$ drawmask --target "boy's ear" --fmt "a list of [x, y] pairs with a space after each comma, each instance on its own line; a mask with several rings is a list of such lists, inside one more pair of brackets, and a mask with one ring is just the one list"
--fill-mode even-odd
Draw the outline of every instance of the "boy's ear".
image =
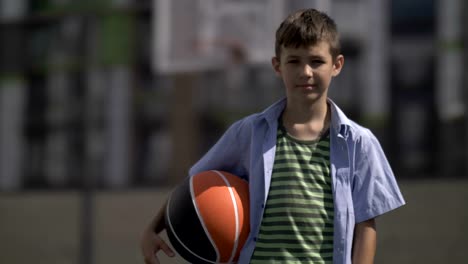
[[277, 56], [273, 57], [272, 58], [271, 60], [272, 66], [275, 72], [278, 77], [282, 77], [281, 76], [280, 61]]
[[339, 54], [335, 60], [333, 67], [333, 75], [334, 77], [338, 75], [343, 67], [344, 63], [344, 56], [340, 54], [340, 56]]

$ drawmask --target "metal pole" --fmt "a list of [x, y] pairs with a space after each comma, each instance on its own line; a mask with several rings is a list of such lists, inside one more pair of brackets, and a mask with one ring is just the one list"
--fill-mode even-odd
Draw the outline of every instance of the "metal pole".
[[460, 176], [460, 169], [463, 165], [463, 153], [458, 144], [457, 138], [461, 137], [459, 128], [462, 128], [462, 122], [465, 109], [463, 91], [463, 84], [466, 78], [463, 73], [463, 69], [464, 65], [462, 43], [464, 30], [462, 25], [463, 15], [462, 10], [464, 1], [460, 0], [447, 0], [443, 1], [439, 1], [437, 6], [438, 14], [437, 34], [438, 44], [437, 58], [438, 62], [436, 75], [437, 79], [436, 88], [436, 100], [437, 112], [441, 123], [440, 150], [440, 166], [439, 170], [442, 175]]
[[94, 227], [93, 229], [94, 220], [94, 205], [93, 184], [92, 175], [86, 171], [84, 177], [84, 184], [81, 197], [81, 234], [80, 247], [79, 264], [92, 264], [94, 259], [94, 240], [93, 235]]
[[[462, 35], [463, 51], [463, 67], [464, 77], [462, 85], [462, 90], [464, 93], [465, 103], [464, 101], [465, 112], [464, 110], [465, 120], [465, 160], [466, 160], [465, 165], [465, 177], [468, 178], [468, 112], [468, 90], [467, 92], [468, 85], [468, 71], [468, 27], [465, 25], [468, 25], [468, 16], [463, 15], [460, 22], [463, 29]], [[468, 14], [468, 1], [462, 1], [462, 6], [463, 14]]]
[[25, 59], [24, 54], [26, 33], [25, 26], [17, 22], [25, 17], [27, 9], [27, 2], [23, 0], [17, 1], [10, 1], [0, 0], [0, 36], [1, 40], [0, 47], [0, 147], [0, 190], [4, 190], [11, 191], [21, 189], [23, 182], [24, 167], [22, 163], [24, 156], [24, 144], [22, 137], [24, 122], [24, 108], [27, 86], [23, 76], [23, 71]]
[[96, 168], [97, 159], [94, 145], [96, 128], [96, 107], [94, 107], [94, 97], [93, 88], [97, 86], [95, 81], [96, 77], [94, 68], [93, 55], [94, 45], [93, 41], [95, 35], [93, 30], [94, 20], [86, 15], [83, 19], [82, 46], [83, 48], [82, 53], [85, 60], [85, 68], [83, 72], [84, 83], [86, 87], [85, 103], [84, 104], [85, 113], [83, 122], [84, 124], [83, 138], [85, 147], [84, 152], [84, 167], [82, 174], [81, 204], [80, 211], [81, 215], [80, 222], [80, 251], [78, 264], [92, 264], [94, 261], [94, 239], [93, 235], [94, 227], [94, 194], [95, 176], [97, 175]]
[[190, 167], [196, 160], [198, 149], [199, 136], [197, 124], [198, 116], [194, 104], [194, 97], [196, 94], [198, 77], [196, 73], [181, 73], [172, 75], [174, 83], [172, 97], [172, 109], [169, 122], [171, 131], [173, 149], [170, 170], [171, 174], [169, 184], [176, 184], [186, 177]]
[[389, 27], [390, 3], [386, 0], [380, 0], [378, 1], [371, 0], [365, 1], [367, 14], [367, 18], [369, 22], [366, 29], [367, 33], [363, 34], [363, 40], [366, 46], [363, 50], [362, 60], [365, 69], [370, 69], [370, 71], [361, 76], [364, 81], [362, 87], [361, 104], [362, 118], [365, 125], [371, 128], [379, 139], [385, 145], [388, 140], [386, 137], [386, 126], [389, 119], [390, 98], [389, 81], [389, 42], [390, 34]]

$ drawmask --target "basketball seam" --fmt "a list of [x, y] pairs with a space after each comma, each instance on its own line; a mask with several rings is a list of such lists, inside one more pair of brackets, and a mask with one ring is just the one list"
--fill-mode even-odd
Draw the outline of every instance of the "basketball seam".
[[235, 198], [234, 193], [231, 187], [231, 185], [227, 179], [220, 171], [214, 170], [212, 171], [216, 173], [223, 179], [223, 180], [226, 184], [228, 188], [233, 204], [235, 217], [235, 237], [234, 244], [233, 248], [231, 252], [231, 255], [227, 263], [232, 263], [233, 260], [235, 256], [237, 250], [239, 237], [240, 236], [239, 225], [239, 218], [237, 202]]
[[[169, 225], [169, 227], [172, 232], [172, 233], [179, 243], [189, 252], [194, 256], [199, 258], [200, 259], [210, 263], [218, 263], [204, 258], [200, 256], [188, 248], [177, 235], [174, 228], [173, 227], [171, 222], [171, 218], [169, 217], [167, 217]], [[167, 216], [169, 216], [169, 211], [172, 194], [171, 194], [168, 201], [166, 208], [166, 212]], [[211, 242], [211, 238], [209, 238], [210, 240]], [[198, 215], [198, 212], [197, 213]], [[202, 225], [203, 227], [203, 224]], [[218, 252], [217, 253], [218, 255]]]
[[[197, 205], [194, 192], [193, 181], [193, 177], [191, 177], [190, 180], [190, 192], [192, 200], [196, 213], [201, 224], [203, 229], [204, 229], [205, 233], [206, 234], [216, 253], [216, 262], [210, 261], [208, 262], [213, 263], [218, 263], [220, 258], [220, 254], [216, 244], [215, 243], [210, 234], [206, 226], [203, 218], [199, 211], [199, 209]], [[200, 257], [201, 258], [205, 260], [204, 258]]]

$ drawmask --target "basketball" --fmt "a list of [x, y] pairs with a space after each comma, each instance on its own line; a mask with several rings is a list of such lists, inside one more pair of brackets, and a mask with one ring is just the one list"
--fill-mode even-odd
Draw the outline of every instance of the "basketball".
[[226, 172], [213, 170], [199, 173], [188, 178], [174, 189], [169, 198], [166, 209], [165, 219], [167, 235], [176, 252], [183, 258], [191, 263], [235, 263], [246, 240], [250, 230], [249, 223], [249, 196], [248, 183], [242, 179], [232, 174]]

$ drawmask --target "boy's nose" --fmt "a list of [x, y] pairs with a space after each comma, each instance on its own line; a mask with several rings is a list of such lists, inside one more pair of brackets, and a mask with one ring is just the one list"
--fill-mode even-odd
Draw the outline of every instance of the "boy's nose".
[[308, 77], [312, 77], [313, 74], [313, 70], [311, 66], [307, 64], [303, 65], [303, 66], [301, 70], [301, 75]]

